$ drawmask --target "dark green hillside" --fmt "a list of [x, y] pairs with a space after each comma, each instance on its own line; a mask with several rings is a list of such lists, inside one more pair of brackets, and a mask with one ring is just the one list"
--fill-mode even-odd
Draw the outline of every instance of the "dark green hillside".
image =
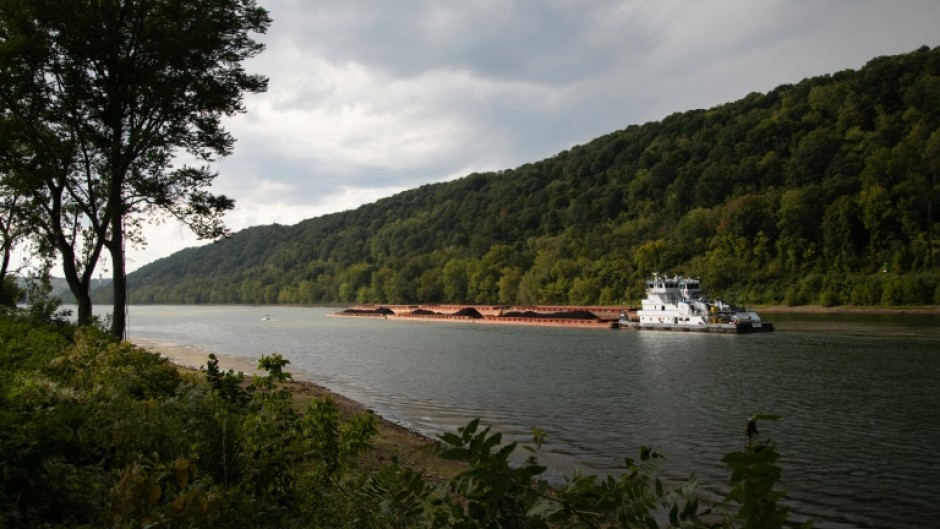
[[347, 302], [618, 303], [638, 299], [643, 278], [655, 271], [700, 275], [711, 292], [732, 295], [747, 303], [940, 304], [940, 272], [938, 268], [940, 165], [940, 48], [924, 48], [908, 54], [874, 59], [863, 68], [810, 79], [707, 110], [677, 113], [659, 122], [631, 126], [545, 160], [497, 173], [473, 174], [452, 182], [423, 186], [353, 210], [304, 221], [296, 225], [255, 227], [210, 246], [183, 251], [131, 274], [132, 302], [293, 303]]

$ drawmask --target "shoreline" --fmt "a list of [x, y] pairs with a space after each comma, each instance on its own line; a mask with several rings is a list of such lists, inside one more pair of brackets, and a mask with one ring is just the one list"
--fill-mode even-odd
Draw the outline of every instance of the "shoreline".
[[[377, 419], [379, 434], [372, 440], [371, 459], [377, 463], [382, 464], [393, 461], [422, 472], [433, 478], [442, 479], [452, 477], [464, 469], [459, 464], [436, 456], [437, 440], [385, 417], [363, 404], [312, 381], [293, 378], [284, 384], [294, 396], [295, 403], [301, 409], [305, 409], [311, 399], [327, 397], [333, 398], [344, 420], [357, 413], [369, 413]], [[162, 357], [182, 371], [198, 376], [207, 362], [209, 351], [193, 346], [161, 343], [143, 339], [130, 339], [130, 344]], [[239, 357], [218, 356], [219, 369], [241, 371], [248, 377], [258, 374], [256, 360]]]
[[[940, 305], [914, 306], [864, 306], [842, 305], [827, 307], [820, 305], [800, 305], [794, 306], [784, 305], [742, 304], [756, 311], [763, 311], [777, 313], [808, 313], [821, 314], [832, 313], [836, 314], [851, 313], [871, 314], [940, 313]], [[152, 304], [130, 304], [129, 307], [139, 306], [144, 307], [200, 306], [207, 307], [244, 307], [275, 308], [279, 307], [294, 308], [339, 308], [348, 307], [348, 304], [262, 304], [240, 303], [229, 304], [219, 303], [179, 304], [154, 303]], [[624, 307], [631, 306], [626, 303]]]
[[940, 314], [940, 306], [883, 307], [871, 306], [857, 306], [845, 305], [826, 307], [819, 305], [801, 305], [797, 306], [779, 305], [748, 305], [748, 308], [760, 312], [774, 313], [837, 314]]

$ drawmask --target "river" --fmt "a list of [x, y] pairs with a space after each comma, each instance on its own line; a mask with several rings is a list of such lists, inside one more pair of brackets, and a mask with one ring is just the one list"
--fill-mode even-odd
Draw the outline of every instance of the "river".
[[129, 312], [129, 339], [166, 346], [185, 346], [202, 358], [211, 351], [243, 367], [252, 365], [261, 354], [282, 353], [296, 378], [311, 380], [358, 401], [390, 419], [429, 435], [453, 430], [477, 416], [512, 440], [529, 441], [532, 426], [548, 432], [548, 440], [538, 455], [557, 479], [577, 469], [585, 473], [617, 473], [624, 457], [637, 457], [640, 446], [653, 446], [667, 457], [661, 471], [667, 479], [682, 480], [694, 472], [701, 480], [701, 494], [720, 499], [727, 491], [728, 473], [721, 456], [744, 445], [745, 420], [753, 414], [776, 414], [780, 420], [758, 424], [763, 436], [776, 440], [785, 472], [779, 487], [787, 492], [786, 504], [802, 519], [810, 516], [822, 528], [928, 527], [940, 518], [940, 412], [940, 314], [765, 314], [778, 331], [754, 336], [526, 327], [466, 323], [412, 322], [330, 317], [328, 308], [228, 306], [131, 306]]

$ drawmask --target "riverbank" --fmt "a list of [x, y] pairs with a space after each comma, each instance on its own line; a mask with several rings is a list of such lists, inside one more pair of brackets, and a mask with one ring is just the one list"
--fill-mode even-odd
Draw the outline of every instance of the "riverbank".
[[893, 307], [869, 306], [855, 306], [847, 305], [828, 307], [817, 305], [801, 305], [797, 306], [779, 305], [754, 305], [748, 307], [758, 312], [777, 313], [834, 314], [898, 314], [921, 313], [927, 314], [934, 313], [940, 314], [940, 306], [915, 306]]
[[[422, 471], [431, 478], [446, 479], [457, 475], [464, 467], [452, 461], [444, 460], [437, 456], [437, 441], [375, 413], [380, 431], [372, 442], [371, 463], [378, 465], [397, 460], [402, 466]], [[310, 401], [317, 398], [329, 397], [333, 398], [344, 419], [361, 412], [374, 413], [373, 411], [362, 404], [313, 382], [304, 380], [293, 380], [286, 385], [293, 395], [296, 408], [306, 410]], [[169, 345], [141, 339], [133, 339], [134, 344], [150, 352], [165, 358], [185, 373], [196, 374], [206, 365], [208, 353], [200, 348], [184, 345]], [[218, 358], [220, 369], [240, 371], [250, 375], [257, 374], [257, 365], [247, 359], [222, 356]]]

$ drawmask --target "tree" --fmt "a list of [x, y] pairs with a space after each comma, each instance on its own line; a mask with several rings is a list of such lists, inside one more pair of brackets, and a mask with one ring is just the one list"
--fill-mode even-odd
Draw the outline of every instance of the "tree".
[[17, 211], [23, 198], [16, 192], [11, 193], [0, 193], [0, 306], [15, 306], [20, 294], [20, 290], [16, 284], [14, 279], [10, 274], [13, 249], [28, 233], [28, 226], [21, 221]]
[[19, 292], [12, 280], [8, 283], [8, 278], [14, 247], [29, 234], [29, 225], [24, 221], [19, 213], [24, 198], [21, 193], [10, 185], [10, 166], [5, 162], [11, 158], [7, 153], [13, 150], [10, 140], [11, 127], [9, 122], [4, 114], [0, 119], [0, 305], [8, 305], [15, 306]]
[[[59, 173], [31, 171], [31, 178], [47, 184], [36, 198], [53, 201], [57, 198], [47, 194], [53, 177], [72, 208], [48, 209], [56, 215], [71, 213], [92, 251], [101, 244], [110, 255], [113, 272], [114, 306], [111, 333], [119, 337], [124, 335], [126, 301], [125, 244], [142, 244], [141, 225], [159, 214], [175, 217], [201, 237], [214, 238], [227, 234], [221, 215], [233, 206], [233, 200], [207, 191], [216, 175], [207, 164], [232, 152], [234, 138], [222, 127], [221, 118], [244, 112], [243, 94], [264, 92], [268, 80], [245, 72], [241, 63], [264, 49], [250, 34], [264, 32], [270, 23], [267, 11], [248, 0], [0, 0], [0, 98], [11, 118], [24, 127], [45, 133], [24, 134], [21, 139], [37, 161], [52, 160], [44, 141], [51, 137], [68, 149], [60, 149], [54, 160]], [[176, 158], [184, 151], [200, 166], [177, 165]], [[81, 261], [86, 274], [95, 267], [96, 259]], [[62, 232], [61, 220], [51, 219], [50, 229]], [[72, 290], [87, 288], [83, 283], [73, 284], [66, 271]], [[39, 116], [39, 124], [24, 121]]]
[[100, 201], [94, 199], [98, 190], [89, 174], [79, 175], [82, 169], [91, 170], [91, 163], [82, 164], [72, 136], [67, 131], [57, 130], [55, 116], [61, 116], [42, 87], [13, 81], [29, 77], [39, 70], [37, 57], [26, 54], [15, 58], [16, 52], [24, 48], [21, 42], [5, 34], [0, 49], [1, 72], [0, 95], [2, 118], [0, 125], [0, 165], [4, 174], [2, 190], [3, 199], [10, 207], [10, 224], [28, 227], [35, 238], [37, 255], [43, 262], [41, 268], [47, 275], [55, 253], [61, 257], [63, 272], [78, 307], [78, 322], [85, 323], [91, 318], [92, 304], [90, 294], [90, 286], [95, 267], [103, 249], [104, 238], [91, 236], [102, 223], [103, 210]]

